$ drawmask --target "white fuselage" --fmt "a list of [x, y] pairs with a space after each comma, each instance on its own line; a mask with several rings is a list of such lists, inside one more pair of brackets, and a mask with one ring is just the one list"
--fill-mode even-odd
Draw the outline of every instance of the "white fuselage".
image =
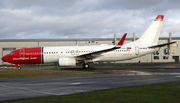
[[[105, 49], [114, 47], [114, 45], [103, 45], [99, 46], [70, 46], [52, 47], [44, 47], [43, 55], [44, 59], [44, 63], [57, 63], [59, 58], [64, 57], [75, 57], [83, 54], [87, 54], [93, 52], [103, 50]], [[112, 51], [104, 53], [103, 53], [97, 57], [91, 60], [92, 61], [118, 61], [130, 59], [142, 56], [156, 51], [160, 49], [158, 48], [148, 48], [148, 46], [138, 45], [140, 46], [133, 45], [135, 46], [129, 46], [125, 44], [119, 49], [116, 49]]]

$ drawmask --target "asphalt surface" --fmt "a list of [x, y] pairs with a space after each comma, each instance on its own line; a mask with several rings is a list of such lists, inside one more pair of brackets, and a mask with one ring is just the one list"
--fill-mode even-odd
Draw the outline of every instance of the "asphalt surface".
[[[149, 65], [128, 65], [130, 66], [124, 65], [108, 65], [104, 66], [96, 65], [98, 66], [93, 66], [88, 70], [93, 71], [97, 71], [110, 72], [110, 74], [106, 75], [89, 75], [63, 76], [59, 76], [39, 77], [16, 78], [8, 79], [0, 79], [0, 102], [5, 101], [9, 101], [25, 99], [43, 97], [50, 96], [65, 95], [72, 94], [89, 92], [93, 91], [104, 90], [120, 88], [129, 87], [148, 85], [152, 84], [167, 83], [171, 82], [180, 81], [180, 70], [179, 65], [173, 64], [175, 65], [169, 65], [169, 67], [166, 65], [162, 65], [150, 67]], [[75, 68], [64, 68], [62, 69], [73, 70], [83, 70], [79, 67]], [[57, 67], [49, 67], [49, 68], [53, 69], [51, 68], [57, 69]], [[44, 69], [47, 68], [48, 70], [48, 67], [43, 67]]]

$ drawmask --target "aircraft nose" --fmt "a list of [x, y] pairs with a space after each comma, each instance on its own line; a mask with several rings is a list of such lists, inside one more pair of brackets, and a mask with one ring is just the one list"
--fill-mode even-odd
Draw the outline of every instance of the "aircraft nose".
[[1, 59], [4, 61], [8, 60], [7, 59], [6, 55], [5, 57], [4, 55]]

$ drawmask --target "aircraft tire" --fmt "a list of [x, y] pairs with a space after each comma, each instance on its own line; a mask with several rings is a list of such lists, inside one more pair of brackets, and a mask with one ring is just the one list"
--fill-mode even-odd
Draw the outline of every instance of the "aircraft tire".
[[83, 68], [86, 69], [88, 69], [89, 68], [89, 64], [83, 64]]
[[21, 67], [19, 65], [18, 70], [21, 70]]

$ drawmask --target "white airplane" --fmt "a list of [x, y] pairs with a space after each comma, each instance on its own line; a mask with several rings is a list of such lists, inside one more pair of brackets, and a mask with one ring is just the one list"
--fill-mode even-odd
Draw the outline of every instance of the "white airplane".
[[164, 16], [165, 15], [158, 15], [156, 18], [143, 34], [139, 39], [133, 42], [122, 45], [125, 39], [127, 34], [126, 32], [117, 45], [104, 45], [104, 44], [96, 46], [69, 46], [49, 47], [40, 47], [26, 48], [15, 50], [6, 55], [1, 58], [2, 60], [8, 62], [13, 64], [11, 65], [19, 66], [19, 69], [21, 69], [20, 64], [31, 64], [52, 63], [58, 63], [60, 67], [61, 66], [75, 66], [79, 63], [83, 64], [84, 69], [85, 68], [89, 68], [89, 64], [88, 63], [94, 62], [115, 61], [119, 61], [126, 60], [146, 55], [159, 50], [161, 46], [169, 45], [176, 42], [167, 43], [158, 45], [158, 41], [161, 28]]

